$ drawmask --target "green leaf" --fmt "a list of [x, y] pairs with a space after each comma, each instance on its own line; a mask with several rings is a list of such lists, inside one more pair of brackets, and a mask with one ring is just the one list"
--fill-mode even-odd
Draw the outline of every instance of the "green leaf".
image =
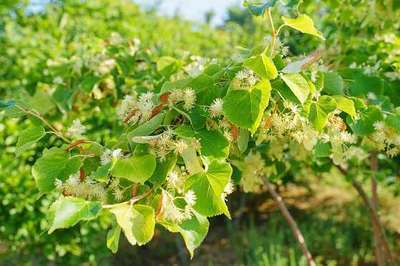
[[206, 121], [208, 116], [208, 112], [203, 108], [196, 105], [196, 106], [189, 111], [188, 115], [189, 115], [192, 126], [195, 130], [197, 130], [205, 127]]
[[268, 105], [270, 96], [271, 88], [269, 81], [263, 80], [250, 90], [233, 90], [229, 91], [227, 95], [223, 99], [223, 110], [226, 117], [234, 124], [239, 127], [250, 129], [253, 134], [257, 129], [261, 121], [262, 116], [265, 110]]
[[163, 221], [160, 223], [170, 231], [174, 233], [180, 233], [184, 240], [186, 247], [190, 253], [191, 259], [194, 254], [194, 250], [202, 243], [206, 236], [208, 232], [209, 226], [209, 222], [207, 218], [203, 216], [196, 212], [194, 214], [189, 220], [186, 220], [179, 224], [172, 224], [171, 222]]
[[157, 161], [157, 165], [155, 170], [149, 180], [154, 186], [161, 186], [170, 172], [175, 167], [177, 159], [177, 157], [175, 153], [169, 153], [163, 161]]
[[33, 97], [29, 100], [30, 107], [42, 114], [45, 114], [55, 107], [55, 105], [51, 97], [47, 94], [43, 92], [39, 91], [37, 91]]
[[105, 182], [108, 181], [108, 176], [112, 166], [112, 162], [110, 162], [97, 168], [97, 169], [94, 175], [94, 179], [101, 182]]
[[333, 96], [337, 104], [337, 108], [342, 111], [348, 114], [354, 118], [356, 116], [356, 112], [354, 104], [354, 102], [350, 99], [344, 96]]
[[328, 117], [329, 113], [335, 110], [337, 106], [335, 99], [333, 97], [324, 95], [325, 96], [321, 96], [318, 100], [317, 103], [312, 103], [310, 106], [309, 119], [313, 124], [316, 129], [320, 131], [324, 128], [328, 120]]
[[370, 106], [365, 110], [362, 111], [360, 115], [360, 119], [354, 121], [350, 121], [350, 123], [349, 124], [354, 133], [360, 136], [365, 136], [375, 132], [374, 123], [378, 121], [382, 121], [383, 117], [382, 113], [379, 108], [378, 108], [374, 106]]
[[356, 111], [357, 109], [358, 111], [367, 109], [367, 104], [366, 106], [365, 100], [355, 97], [350, 97], [350, 98], [354, 103]]
[[161, 125], [163, 121], [165, 116], [165, 112], [162, 112], [156, 115], [148, 121], [140, 125], [130, 132], [128, 134], [128, 138], [131, 138], [137, 136], [145, 136], [149, 135], [155, 131]]
[[44, 137], [46, 133], [44, 128], [40, 126], [36, 126], [23, 130], [20, 134], [16, 145], [17, 147], [16, 151], [17, 155], [24, 151], [28, 149], [34, 144], [39, 141], [42, 137]]
[[192, 79], [188, 85], [190, 87], [196, 92], [197, 99], [196, 100], [196, 104], [201, 105], [210, 105], [213, 101], [215, 98], [222, 97], [222, 93], [224, 92], [224, 88], [216, 85], [216, 81], [214, 78], [207, 75], [203, 73], [196, 77]]
[[302, 105], [305, 102], [309, 95], [311, 90], [307, 81], [302, 75], [294, 73], [290, 73], [292, 74], [280, 74], [281, 78], [290, 89], [296, 97], [300, 102]]
[[186, 169], [187, 169], [190, 174], [195, 174], [203, 171], [203, 168], [199, 157], [198, 157], [196, 149], [192, 146], [188, 146], [181, 154], [181, 156], [185, 164]]
[[276, 4], [277, 0], [268, 0], [264, 1], [264, 4], [256, 3], [251, 3], [255, 1], [250, 1], [250, 2], [246, 0], [243, 4], [244, 7], [248, 8], [251, 13], [256, 16], [262, 16], [264, 13], [266, 9], [271, 8]]
[[320, 158], [322, 158], [329, 157], [331, 153], [331, 145], [328, 141], [328, 143], [321, 142], [318, 142], [315, 147], [314, 149], [314, 153], [315, 157]]
[[238, 145], [239, 151], [243, 153], [244, 152], [247, 150], [249, 139], [249, 131], [247, 129], [239, 128], [239, 134], [237, 143]]
[[342, 77], [336, 72], [328, 72], [323, 74], [324, 80], [323, 92], [330, 95], [343, 95], [344, 93], [343, 88], [344, 90], [344, 82]]
[[162, 56], [157, 62], [157, 69], [162, 76], [168, 77], [177, 71], [180, 65], [180, 64], [175, 58], [167, 56]]
[[16, 105], [16, 101], [12, 100], [0, 100], [0, 110], [2, 109], [11, 108], [15, 106]]
[[199, 139], [201, 146], [201, 154], [208, 157], [221, 158], [225, 158], [228, 156], [229, 152], [229, 143], [227, 139], [225, 138], [223, 134], [216, 130], [210, 131], [206, 130], [208, 129], [204, 129], [197, 132], [198, 133], [197, 135]]
[[386, 125], [392, 128], [396, 131], [397, 134], [400, 134], [400, 114], [398, 113], [393, 113], [395, 114], [391, 114], [386, 117], [385, 122]]
[[133, 182], [142, 183], [142, 184], [151, 177], [153, 173], [156, 168], [156, 161], [155, 156], [151, 154], [136, 156], [124, 159], [121, 159], [116, 162], [112, 170], [112, 174], [116, 177], [123, 178], [127, 179]]
[[71, 89], [64, 86], [58, 86], [52, 96], [57, 105], [66, 110], [71, 110], [73, 102], [74, 90], [71, 90]]
[[76, 173], [79, 169], [81, 165], [81, 161], [78, 157], [70, 158], [68, 153], [63, 150], [59, 148], [52, 148], [49, 150], [45, 150], [42, 157], [38, 159], [35, 163], [32, 168], [32, 174], [34, 177], [37, 185], [40, 192], [45, 193], [52, 191], [55, 187], [54, 183], [56, 178], [63, 180], [67, 179], [71, 175]]
[[313, 20], [308, 16], [304, 14], [302, 14], [296, 18], [292, 18], [284, 17], [283, 15], [282, 19], [284, 22], [284, 24], [303, 33], [304, 33], [316, 36], [324, 40], [325, 40], [321, 32], [320, 32], [315, 28]]
[[114, 214], [116, 218], [118, 224], [121, 228], [125, 235], [128, 241], [133, 245], [143, 245], [150, 241], [154, 235], [155, 221], [155, 213], [153, 208], [147, 205], [136, 204], [132, 206], [127, 203], [125, 204], [116, 204], [114, 207], [110, 208], [110, 212]]
[[317, 51], [312, 53], [306, 57], [296, 61], [291, 62], [284, 67], [281, 71], [283, 73], [298, 73], [306, 69], [319, 59], [320, 57], [321, 52]]
[[351, 96], [358, 96], [365, 97], [371, 92], [375, 94], [377, 96], [383, 94], [384, 88], [384, 84], [382, 79], [378, 77], [373, 77], [359, 73], [355, 73], [351, 78], [352, 81], [349, 86], [349, 91]]
[[261, 54], [256, 56], [254, 56], [249, 58], [244, 61], [244, 66], [245, 66], [252, 70], [260, 76], [261, 78], [270, 80], [274, 79], [278, 76], [278, 72], [271, 58], [269, 57], [264, 53]]
[[222, 194], [231, 177], [232, 169], [228, 163], [213, 160], [208, 166], [208, 170], [206, 172], [200, 173], [190, 176], [187, 182], [187, 188], [193, 190], [197, 197], [196, 203], [193, 207], [196, 211], [203, 215], [208, 217], [218, 215], [223, 213], [230, 218], [230, 215], [224, 199], [222, 198]]
[[75, 225], [80, 221], [87, 221], [96, 218], [100, 212], [102, 208], [100, 202], [94, 201], [87, 201], [83, 199], [79, 198], [69, 197], [61, 197], [51, 205], [49, 211], [49, 219], [51, 226], [49, 230], [49, 234], [58, 229], [71, 227]]
[[179, 137], [184, 138], [192, 138], [196, 136], [196, 134], [194, 130], [190, 126], [186, 125], [181, 125], [174, 129], [174, 133]]
[[320, 97], [319, 98], [317, 102], [321, 109], [325, 111], [327, 113], [329, 113], [333, 111], [337, 108], [337, 104], [334, 98], [330, 96], [324, 95]]
[[118, 250], [120, 236], [121, 230], [121, 228], [117, 223], [113, 224], [111, 229], [108, 231], [107, 236], [107, 241], [106, 243], [108, 248], [115, 254]]
[[88, 93], [90, 93], [94, 87], [101, 79], [101, 78], [90, 73], [87, 73], [83, 78], [80, 84], [81, 89], [85, 92]]

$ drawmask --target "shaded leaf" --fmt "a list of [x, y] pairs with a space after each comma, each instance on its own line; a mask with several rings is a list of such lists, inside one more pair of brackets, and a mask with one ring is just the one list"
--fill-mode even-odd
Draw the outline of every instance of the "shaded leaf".
[[223, 134], [216, 130], [209, 131], [206, 129], [204, 129], [197, 132], [197, 136], [200, 142], [201, 146], [201, 154], [208, 157], [222, 158], [226, 158], [228, 156], [229, 150], [229, 143], [227, 139], [225, 138]]
[[302, 75], [298, 74], [282, 74], [280, 75], [282, 79], [289, 88], [300, 102], [302, 104], [305, 102], [309, 95], [311, 90], [307, 81]]
[[24, 151], [28, 149], [34, 144], [44, 137], [46, 133], [44, 128], [40, 126], [36, 126], [23, 130], [19, 135], [18, 140], [16, 146], [17, 146], [16, 153], [19, 154]]
[[162, 225], [172, 232], [181, 234], [184, 240], [186, 247], [190, 253], [191, 259], [194, 254], [194, 250], [202, 243], [206, 236], [208, 232], [209, 226], [209, 222], [207, 218], [203, 216], [196, 212], [194, 214], [189, 220], [186, 220], [179, 224], [174, 224], [170, 222], [164, 221], [161, 222]]
[[248, 8], [251, 13], [256, 16], [262, 16], [265, 12], [266, 9], [271, 8], [276, 4], [277, 0], [265, 0], [263, 4], [258, 2], [259, 3], [254, 3], [254, 1], [249, 1], [245, 0], [243, 4], [244, 7]]

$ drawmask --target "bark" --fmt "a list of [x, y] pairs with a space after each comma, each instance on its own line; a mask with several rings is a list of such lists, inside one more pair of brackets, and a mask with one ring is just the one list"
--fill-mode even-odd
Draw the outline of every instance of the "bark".
[[[373, 233], [375, 242], [378, 247], [376, 250], [377, 260], [377, 265], [385, 265], [386, 259], [390, 265], [395, 265], [394, 259], [385, 234], [383, 226], [380, 221], [379, 216], [372, 202], [368, 197], [366, 193], [359, 182], [353, 180], [352, 184], [359, 194], [368, 210], [370, 218], [372, 225]], [[383, 258], [383, 262], [380, 261], [380, 258]]]
[[[386, 261], [390, 265], [395, 265], [395, 260], [393, 256], [385, 234], [383, 225], [381, 224], [377, 210], [378, 202], [377, 184], [375, 174], [378, 169], [378, 162], [376, 156], [373, 154], [371, 158], [371, 169], [373, 173], [371, 183], [371, 199], [370, 199], [360, 183], [353, 179], [352, 184], [360, 196], [369, 213], [373, 234], [375, 246], [375, 253], [377, 265], [386, 265]], [[343, 175], [347, 175], [347, 171], [339, 166], [338, 168]]]
[[303, 253], [307, 261], [308, 266], [314, 266], [316, 265], [314, 260], [311, 254], [308, 249], [303, 236], [291, 214], [289, 212], [284, 202], [281, 197], [275, 190], [271, 183], [269, 182], [267, 178], [265, 178], [264, 181], [267, 188], [269, 192], [270, 193], [277, 204], [281, 212], [288, 224], [294, 236], [298, 242]]
[[[371, 180], [371, 206], [373, 209], [374, 213], [378, 213], [378, 204], [379, 200], [378, 197], [378, 193], [377, 182], [375, 174], [378, 169], [378, 161], [376, 156], [377, 155], [373, 153], [370, 158]], [[385, 265], [385, 252], [383, 248], [384, 243], [382, 243], [381, 236], [380, 237], [379, 227], [378, 227], [376, 222], [372, 222], [372, 226], [375, 249], [375, 254], [378, 266], [379, 265]]]

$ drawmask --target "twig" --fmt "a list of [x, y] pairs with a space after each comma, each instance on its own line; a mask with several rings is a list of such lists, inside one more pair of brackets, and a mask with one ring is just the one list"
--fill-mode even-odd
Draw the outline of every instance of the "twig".
[[151, 189], [146, 192], [138, 196], [132, 197], [130, 200], [123, 202], [115, 204], [110, 204], [102, 205], [102, 208], [113, 208], [117, 206], [127, 204], [131, 204], [131, 205], [135, 203], [140, 200], [144, 199], [146, 197], [151, 194], [152, 190], [153, 189]]
[[78, 140], [74, 142], [73, 141], [70, 145], [69, 144], [65, 150], [68, 151], [69, 151], [75, 147], [76, 147], [82, 144], [88, 143], [88, 141], [86, 140], [80, 139], [82, 140]]
[[19, 105], [15, 105], [18, 109], [27, 114], [35, 117], [42, 121], [56, 136], [60, 138], [64, 141], [68, 143], [72, 142], [65, 137], [64, 137], [62, 133], [59, 131], [44, 118], [41, 114], [34, 110], [28, 110], [24, 108]]
[[[373, 210], [376, 214], [378, 211], [378, 204], [379, 198], [378, 200], [377, 183], [375, 173], [378, 169], [378, 161], [376, 155], [377, 154], [371, 154], [370, 161], [370, 166], [372, 174], [371, 177], [371, 207], [375, 210]], [[383, 244], [380, 236], [379, 229], [376, 222], [373, 222], [372, 225], [373, 234], [375, 246], [375, 252], [377, 263], [380, 266], [384, 266], [385, 264], [385, 257], [383, 248]]]
[[264, 182], [269, 192], [272, 196], [277, 204], [281, 212], [288, 224], [293, 234], [298, 242], [303, 253], [307, 260], [307, 265], [310, 266], [315, 266], [316, 264], [311, 254], [308, 249], [303, 236], [300, 230], [299, 229], [297, 224], [291, 215], [286, 206], [280, 195], [275, 191], [272, 185], [268, 180], [267, 178], [263, 178]]

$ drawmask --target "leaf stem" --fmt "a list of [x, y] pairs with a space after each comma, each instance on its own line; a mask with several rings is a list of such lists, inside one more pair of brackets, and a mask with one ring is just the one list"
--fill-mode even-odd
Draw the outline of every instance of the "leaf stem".
[[268, 8], [267, 10], [267, 14], [271, 27], [272, 34], [271, 32], [272, 38], [270, 50], [270, 54], [271, 58], [273, 57], [273, 53], [276, 41], [277, 34], [275, 30], [275, 27], [273, 21], [271, 12], [271, 8]]

